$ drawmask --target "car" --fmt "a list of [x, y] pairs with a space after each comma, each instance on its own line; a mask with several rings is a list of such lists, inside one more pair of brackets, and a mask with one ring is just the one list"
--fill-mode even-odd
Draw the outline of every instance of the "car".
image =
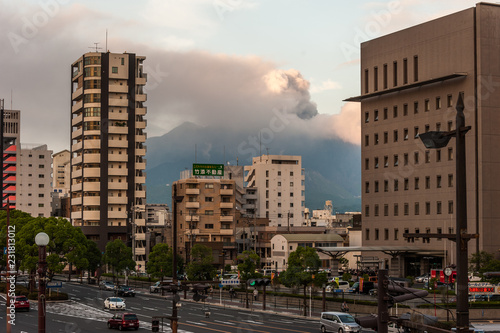
[[164, 280], [163, 282], [159, 281], [157, 281], [154, 285], [150, 286], [149, 291], [150, 289], [150, 293], [156, 293], [161, 291], [161, 287], [163, 286], [172, 284], [174, 282], [171, 280]]
[[107, 309], [113, 310], [123, 309], [123, 311], [126, 307], [125, 301], [121, 298], [117, 297], [109, 297], [104, 300], [104, 308]]
[[30, 310], [30, 303], [27, 297], [22, 295], [18, 296], [15, 296], [14, 305], [16, 311], [19, 310], [24, 310], [29, 312]]
[[367, 282], [363, 282], [363, 287], [361, 291], [359, 289], [359, 282], [354, 283], [352, 287], [347, 291], [349, 292], [360, 293], [365, 294], [369, 294], [369, 292], [370, 290], [375, 288], [374, 282], [366, 281]]
[[427, 274], [424, 274], [415, 278], [415, 282], [420, 283], [424, 283], [429, 281], [430, 274], [429, 273], [425, 273]]
[[120, 296], [130, 296], [135, 297], [135, 290], [129, 286], [124, 285], [120, 285], [117, 289], [117, 295]]
[[334, 281], [327, 286], [325, 290], [327, 292], [332, 292], [336, 290], [340, 290], [347, 293], [350, 287], [349, 282], [345, 281], [338, 281], [338, 284]]
[[378, 294], [378, 289], [374, 288], [372, 289], [370, 289], [368, 294], [371, 296], [377, 296]]
[[322, 312], [320, 319], [320, 329], [323, 333], [327, 332], [344, 333], [354, 333], [361, 332], [361, 327], [350, 314], [341, 312]]
[[108, 281], [102, 281], [99, 286], [99, 289], [104, 290], [115, 290], [115, 285], [112, 283]]
[[121, 330], [132, 328], [136, 330], [140, 329], [139, 328], [139, 321], [135, 313], [123, 313], [121, 314], [117, 314], [108, 320], [107, 325], [109, 329], [113, 328], [117, 328]]

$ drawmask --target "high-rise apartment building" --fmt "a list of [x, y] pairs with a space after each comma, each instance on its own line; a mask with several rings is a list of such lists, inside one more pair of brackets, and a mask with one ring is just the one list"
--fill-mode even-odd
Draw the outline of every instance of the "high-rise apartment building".
[[4, 110], [4, 100], [0, 100], [0, 108], [3, 115], [3, 171], [2, 194], [1, 196], [3, 205], [4, 207], [9, 200], [10, 208], [16, 208], [16, 183], [17, 155], [19, 155], [20, 143], [20, 110]]
[[52, 187], [54, 191], [62, 193], [68, 193], [70, 188], [70, 179], [71, 163], [70, 165], [71, 158], [71, 154], [68, 150], [64, 150], [57, 153], [53, 154], [52, 159], [52, 163], [53, 183]]
[[172, 184], [176, 189], [176, 195], [184, 198], [177, 206], [177, 241], [178, 253], [186, 258], [189, 263], [190, 249], [196, 244], [202, 244], [211, 248], [214, 256], [219, 258], [219, 268], [226, 264], [232, 264], [237, 257], [237, 247], [235, 237], [237, 216], [238, 212], [237, 208], [241, 207], [241, 197], [243, 193], [243, 171], [241, 166], [225, 166], [224, 177], [192, 177], [190, 170], [182, 173], [181, 179]]
[[247, 183], [247, 189], [257, 189], [250, 194], [252, 199], [256, 194], [257, 200], [250, 202], [252, 206], [255, 202], [256, 208], [249, 206], [258, 218], [268, 218], [270, 221], [270, 226], [297, 226], [301, 225], [304, 219], [305, 199], [305, 181], [304, 170], [301, 164], [301, 156], [275, 155], [264, 155], [253, 158], [252, 165], [244, 167], [245, 173], [245, 180]]
[[122, 54], [90, 52], [83, 55], [71, 65], [72, 100], [71, 121], [71, 218], [74, 225], [79, 226], [88, 238], [96, 241], [100, 249], [104, 250], [107, 242], [116, 239], [121, 239], [133, 248], [134, 258], [140, 271], [145, 270], [146, 250], [145, 204], [146, 198], [145, 184], [146, 124], [146, 108], [144, 104], [146, 96], [143, 90], [146, 83], [146, 75], [143, 70], [144, 57], [129, 53]]
[[22, 144], [18, 158], [17, 165], [17, 188], [16, 209], [30, 214], [34, 217], [50, 217], [52, 209], [51, 204], [52, 178], [52, 151], [47, 149], [47, 145], [28, 145]]
[[[404, 233], [455, 234], [456, 202], [455, 139], [451, 139], [446, 147], [439, 149], [426, 149], [419, 138], [419, 134], [431, 131], [455, 131], [456, 104], [459, 94], [463, 93], [465, 104], [465, 124], [472, 127], [466, 135], [467, 205], [468, 233], [478, 233], [480, 238], [469, 242], [469, 252], [486, 251], [497, 255], [500, 244], [495, 229], [500, 222], [500, 205], [496, 205], [500, 183], [500, 156], [498, 152], [500, 134], [496, 126], [500, 121], [500, 95], [497, 91], [500, 84], [500, 6], [496, 4], [480, 3], [474, 7], [363, 43], [361, 47], [361, 95], [347, 100], [361, 102], [362, 122], [362, 212], [363, 246], [408, 246]], [[429, 271], [429, 266], [440, 268], [452, 264], [456, 264], [455, 243], [447, 239], [430, 238], [428, 242], [416, 237], [410, 251], [393, 252], [393, 257], [378, 253], [389, 261], [394, 271], [403, 270], [402, 276], [413, 275]]]

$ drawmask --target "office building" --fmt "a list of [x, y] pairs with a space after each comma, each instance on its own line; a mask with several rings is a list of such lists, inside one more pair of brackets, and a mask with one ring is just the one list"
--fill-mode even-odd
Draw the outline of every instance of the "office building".
[[97, 242], [99, 248], [104, 251], [107, 242], [121, 238], [133, 251], [138, 271], [144, 271], [146, 258], [146, 221], [145, 214], [146, 192], [145, 186], [146, 118], [146, 95], [143, 90], [146, 83], [146, 75], [143, 71], [143, 64], [145, 57], [129, 53], [122, 54], [90, 52], [83, 55], [71, 65], [71, 98], [72, 102], [71, 111], [71, 219], [73, 224], [80, 227], [87, 237]]
[[[264, 155], [252, 158], [252, 165], [244, 167], [245, 173], [245, 181], [247, 184], [247, 193], [253, 198], [255, 195], [258, 199], [247, 204], [255, 204], [256, 208], [251, 207], [257, 218], [266, 218], [270, 220], [270, 226], [301, 226], [304, 219], [305, 197], [305, 181], [304, 170], [301, 165], [301, 156], [275, 155]], [[256, 191], [248, 192], [252, 189], [256, 189]]]
[[3, 181], [1, 191], [1, 195], [3, 206], [5, 207], [8, 200], [10, 208], [16, 208], [16, 182], [17, 156], [19, 155], [20, 143], [20, 110], [4, 110], [4, 100], [0, 100], [0, 108], [3, 113], [3, 124], [4, 128], [3, 133]]
[[429, 271], [430, 267], [439, 268], [456, 263], [456, 247], [453, 241], [446, 239], [415, 237], [410, 245], [402, 235], [406, 233], [456, 234], [456, 184], [455, 137], [442, 149], [426, 149], [419, 137], [422, 132], [455, 130], [456, 105], [459, 95], [463, 93], [465, 105], [465, 123], [472, 128], [466, 133], [467, 208], [468, 234], [478, 233], [479, 238], [469, 241], [469, 254], [484, 250], [498, 257], [500, 245], [495, 228], [500, 222], [500, 205], [495, 204], [498, 198], [500, 157], [497, 153], [500, 141], [498, 127], [500, 123], [500, 95], [497, 91], [500, 84], [500, 8], [498, 4], [479, 3], [474, 7], [366, 42], [361, 45], [361, 95], [347, 100], [361, 102], [362, 122], [362, 212], [363, 246], [409, 247], [409, 250], [378, 252], [394, 273], [400, 271], [402, 276], [416, 276]]
[[22, 144], [17, 163], [17, 188], [16, 209], [20, 210], [29, 214], [34, 217], [50, 217], [52, 210], [51, 206], [52, 176], [52, 151], [47, 149], [47, 145], [32, 145]]

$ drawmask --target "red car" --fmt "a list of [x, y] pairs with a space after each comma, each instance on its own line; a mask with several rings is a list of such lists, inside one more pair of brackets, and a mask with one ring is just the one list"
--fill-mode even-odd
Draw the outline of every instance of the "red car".
[[28, 298], [25, 296], [15, 296], [15, 301], [14, 305], [16, 310], [24, 310], [29, 311], [30, 309], [30, 304]]
[[121, 314], [117, 314], [115, 315], [110, 319], [108, 320], [107, 325], [108, 328], [117, 328], [120, 330], [122, 330], [130, 328], [135, 328], [133, 329], [138, 330], [139, 326], [139, 321], [136, 315], [132, 313], [125, 313]]

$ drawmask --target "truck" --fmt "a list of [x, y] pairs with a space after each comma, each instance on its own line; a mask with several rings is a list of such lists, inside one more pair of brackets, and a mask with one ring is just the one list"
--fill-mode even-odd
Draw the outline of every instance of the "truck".
[[[448, 277], [444, 274], [444, 270], [442, 269], [432, 269], [431, 272], [430, 278], [433, 279], [433, 278], [437, 278], [437, 281], [444, 283], [455, 283], [457, 274], [456, 270], [453, 270], [451, 275]], [[449, 281], [446, 280], [449, 279]]]

